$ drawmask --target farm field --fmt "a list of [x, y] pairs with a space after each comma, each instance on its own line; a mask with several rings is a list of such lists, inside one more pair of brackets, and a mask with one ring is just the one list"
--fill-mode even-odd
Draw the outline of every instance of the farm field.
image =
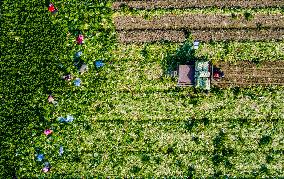
[[[201, 25], [196, 30], [203, 39], [195, 53], [189, 53], [186, 44], [191, 44], [193, 40], [189, 31], [181, 28], [165, 30], [165, 24], [158, 24], [154, 30], [148, 29], [147, 20], [136, 17], [141, 13], [150, 20], [154, 14], [168, 18], [167, 13], [177, 16], [190, 17], [200, 13], [196, 8], [210, 6], [209, 1], [201, 1], [205, 4], [175, 7], [181, 10], [176, 12], [166, 8], [157, 8], [152, 11], [142, 10], [138, 12], [131, 10], [112, 9], [118, 3], [113, 1], [63, 0], [53, 2], [59, 11], [54, 17], [48, 11], [46, 5], [39, 1], [3, 1], [1, 5], [2, 20], [1, 29], [0, 83], [1, 87], [0, 128], [0, 178], [16, 176], [20, 178], [43, 178], [148, 177], [243, 177], [247, 178], [264, 177], [283, 177], [283, 150], [284, 88], [280, 85], [245, 87], [243, 88], [219, 84], [221, 88], [213, 87], [208, 94], [199, 89], [176, 87], [177, 79], [166, 75], [170, 60], [185, 61], [192, 58], [206, 58], [225, 71], [227, 80], [231, 83], [241, 73], [246, 77], [253, 73], [257, 79], [244, 78], [245, 82], [257, 82], [260, 75], [265, 82], [270, 81], [264, 76], [270, 76], [273, 82], [283, 82], [284, 43], [280, 36], [283, 35], [283, 12], [279, 11], [282, 1], [273, 1], [264, 5], [255, 0], [248, 4], [233, 2], [217, 5], [228, 7], [234, 5], [241, 9], [239, 22], [251, 27], [248, 31], [260, 33], [254, 33], [231, 37], [226, 34], [245, 32], [245, 27], [229, 20], [227, 25], [218, 25], [218, 19], [225, 18], [235, 10], [227, 8], [226, 13], [208, 7], [201, 14], [218, 12], [217, 21], [211, 23], [221, 28], [226, 27], [223, 35]], [[88, 72], [80, 75], [74, 65], [74, 53], [82, 51], [82, 58], [89, 68]], [[258, 15], [271, 11], [270, 15], [264, 15], [249, 22], [242, 19], [246, 8], [259, 7]], [[59, 78], [69, 72], [83, 81], [80, 87]], [[72, 123], [59, 123], [58, 117], [70, 115], [76, 117]], [[86, 41], [80, 46], [76, 44], [77, 29], [81, 31]], [[49, 104], [46, 99], [51, 92], [58, 105]], [[137, 25], [126, 22], [126, 14], [135, 17]], [[51, 168], [49, 172], [43, 173], [44, 162], [50, 162]], [[125, 20], [121, 28], [117, 30], [117, 16]], [[100, 58], [105, 65], [101, 68], [97, 68], [94, 62]], [[45, 155], [43, 162], [37, 161], [38, 150]], [[44, 134], [44, 129], [52, 129], [53, 133], [49, 137]], [[259, 21], [268, 27], [257, 31]], [[126, 24], [131, 24], [136, 28], [124, 30]], [[141, 39], [137, 33], [128, 34], [132, 31], [146, 34]], [[64, 152], [60, 156], [60, 146], [63, 146]], [[210, 38], [202, 32], [210, 31]], [[141, 25], [147, 29], [135, 29]], [[156, 38], [155, 31], [160, 35]], [[236, 24], [236, 29], [230, 29]], [[269, 32], [265, 38], [265, 32]]]

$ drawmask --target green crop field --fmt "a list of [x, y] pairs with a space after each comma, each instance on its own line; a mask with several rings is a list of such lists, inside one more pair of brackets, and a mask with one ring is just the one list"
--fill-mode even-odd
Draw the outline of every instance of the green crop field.
[[[177, 79], [166, 75], [166, 70], [171, 59], [185, 60], [194, 57], [205, 58], [216, 62], [220, 61], [233, 62], [245, 60], [254, 62], [284, 60], [284, 41], [242, 42], [219, 42], [201, 43], [199, 49], [194, 53], [186, 51], [192, 42], [189, 37], [185, 44], [166, 42], [135, 44], [121, 44], [117, 41], [113, 18], [119, 15], [141, 15], [149, 18], [153, 15], [196, 13], [243, 13], [246, 9], [231, 9], [219, 10], [215, 8], [176, 10], [168, 9], [144, 10], [137, 12], [133, 10], [112, 11], [112, 1], [62, 0], [54, 2], [59, 11], [54, 17], [48, 11], [46, 2], [33, 0], [29, 1], [25, 0], [17, 1], [1, 0], [0, 33], [1, 44], [0, 57], [0, 95], [1, 99], [0, 116], [0, 178], [10, 178], [14, 175], [20, 178], [64, 178], [147, 177], [191, 177], [195, 178], [222, 177], [254, 178], [259, 177], [284, 177], [283, 149], [284, 88], [280, 86], [218, 89], [213, 87], [209, 93], [197, 89], [176, 87]], [[81, 75], [73, 64], [74, 54], [80, 49], [83, 53], [82, 58], [89, 67], [89, 71]], [[61, 76], [67, 73], [71, 73], [82, 80], [82, 86], [76, 87], [73, 83], [62, 80]], [[51, 170], [46, 173], [42, 172], [43, 163], [36, 160], [37, 149], [44, 153], [44, 162], [51, 163]], [[279, 13], [284, 14], [281, 8], [252, 9], [248, 12]], [[86, 42], [79, 47], [75, 41], [79, 29], [84, 34]], [[61, 116], [65, 117], [70, 114], [76, 118], [72, 123], [60, 123], [57, 119]], [[50, 93], [56, 98], [57, 106], [48, 103], [47, 98]], [[101, 58], [105, 64], [102, 68], [96, 68], [94, 62]], [[44, 136], [44, 129], [52, 129], [53, 133], [50, 137]], [[59, 156], [59, 146], [64, 148], [63, 156]]]

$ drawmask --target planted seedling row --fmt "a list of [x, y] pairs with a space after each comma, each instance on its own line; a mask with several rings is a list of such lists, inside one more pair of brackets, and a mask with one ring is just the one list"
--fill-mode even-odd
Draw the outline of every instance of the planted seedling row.
[[215, 7], [222, 8], [257, 8], [278, 7], [283, 7], [284, 5], [284, 1], [280, 0], [253, 0], [249, 1], [243, 0], [229, 0], [231, 1], [220, 0], [216, 1], [212, 0], [194, 0], [196, 1], [188, 0], [178, 1], [174, 0], [170, 0], [164, 1], [166, 0], [148, 1], [128, 1], [124, 0], [124, 1], [117, 2], [119, 1], [113, 3], [112, 7], [114, 10], [118, 10], [124, 7], [127, 7], [131, 9], [144, 9], [148, 10], [153, 9], [176, 9], [197, 8]]

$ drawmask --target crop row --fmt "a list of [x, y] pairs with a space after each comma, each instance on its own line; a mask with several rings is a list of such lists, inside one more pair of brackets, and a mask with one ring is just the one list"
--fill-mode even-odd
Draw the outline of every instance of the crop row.
[[260, 86], [264, 87], [279, 86], [283, 86], [283, 83], [248, 83], [236, 82], [238, 83], [234, 82], [219, 82], [213, 81], [212, 84], [214, 86], [220, 88], [237, 87], [245, 88], [252, 87]]
[[250, 20], [249, 18], [242, 15], [243, 16], [232, 17], [232, 15], [224, 14], [210, 14], [212, 15], [204, 14], [194, 14], [176, 15], [156, 16], [149, 20], [144, 19], [143, 17], [137, 16], [118, 16], [114, 18], [114, 23], [117, 30], [135, 30], [139, 29], [143, 30], [148, 29], [161, 29], [165, 30], [172, 29], [170, 30], [187, 29], [197, 29], [234, 28], [238, 29], [257, 28], [284, 28], [284, 17], [281, 13], [275, 14], [269, 14], [259, 13], [253, 15]]
[[[214, 30], [210, 31], [206, 30], [207, 31], [197, 30], [191, 31], [192, 37], [197, 40], [204, 41], [208, 41], [212, 40], [217, 41], [226, 41], [230, 40], [235, 41], [240, 41], [249, 40], [254, 41], [277, 40], [283, 40], [284, 31], [283, 29], [273, 30], [268, 30]], [[186, 37], [185, 33], [183, 31], [169, 30], [164, 30], [166, 31], [160, 30], [135, 30], [133, 31], [118, 31], [118, 38], [119, 42], [124, 43], [128, 43], [135, 42], [133, 43], [154, 42], [161, 41], [163, 40], [175, 42], [181, 42], [185, 41]]]
[[[226, 77], [219, 82], [217, 82], [217, 86], [234, 85], [248, 86], [254, 84], [263, 85], [276, 84], [280, 85], [284, 85], [284, 68], [280, 67], [284, 65], [284, 63], [280, 61], [278, 62], [268, 62], [262, 63], [261, 68], [257, 68], [255, 64], [247, 62], [242, 62], [238, 64], [233, 65], [229, 64], [221, 63], [215, 66], [219, 67], [224, 73]], [[216, 86], [216, 81], [215, 84]]]
[[230, 63], [222, 61], [218, 61], [218, 63], [214, 64], [215, 66], [224, 70], [225, 70], [232, 71], [230, 70], [238, 71], [242, 70], [244, 67], [245, 65], [247, 71], [248, 70], [253, 70], [255, 69], [259, 70], [260, 67], [261, 69], [270, 70], [283, 70], [284, 68], [284, 61], [280, 60], [278, 61], [266, 61], [259, 63], [259, 68], [258, 67], [257, 69], [255, 64], [249, 61], [239, 61], [235, 63]]
[[275, 77], [284, 76], [284, 68], [282, 69], [277, 69], [271, 68], [263, 69], [246, 69], [244, 66], [243, 68], [235, 69], [227, 69], [225, 70], [221, 69], [221, 70], [228, 75], [225, 76], [233, 76], [242, 74], [244, 76], [248, 76], [263, 77], [267, 76], [271, 77]]
[[166, 0], [148, 1], [124, 1], [126, 0], [118, 2], [114, 2], [112, 6], [113, 9], [117, 10], [125, 6], [136, 9], [172, 9], [172, 8], [176, 9], [197, 8], [213, 7], [226, 8], [230, 7], [251, 8], [255, 8], [276, 7], [283, 7], [284, 5], [284, 1], [280, 0], [249, 0], [251, 1], [243, 0], [228, 0], [230, 1], [222, 0], [217, 0], [219, 1], [211, 0], [194, 0], [196, 1], [188, 0], [178, 1], [174, 0], [170, 0], [164, 1]]
[[[54, 162], [53, 173], [66, 173], [71, 170], [75, 173], [102, 173], [102, 175], [114, 175], [118, 176], [141, 175], [149, 175], [159, 177], [165, 175], [171, 175], [186, 174], [189, 165], [193, 165], [194, 173], [199, 176], [210, 176], [214, 174], [214, 169], [216, 168], [225, 174], [236, 175], [240, 175], [239, 171], [245, 171], [252, 172], [252, 170], [257, 169], [264, 163], [270, 168], [270, 173], [274, 174], [278, 172], [277, 166], [283, 164], [283, 150], [281, 146], [281, 132], [283, 123], [281, 119], [276, 122], [254, 122], [244, 119], [240, 119], [233, 121], [218, 121], [218, 123], [209, 119], [205, 120], [189, 120], [181, 122], [176, 121], [168, 122], [159, 122], [149, 121], [145, 122], [131, 121], [124, 122], [120, 121], [88, 122], [90, 126], [85, 129], [83, 125], [77, 125], [78, 130], [71, 132], [65, 132], [68, 141], [61, 137], [54, 134], [54, 140], [61, 141], [66, 147], [68, 143], [69, 149], [66, 149], [65, 158], [68, 162], [62, 164], [61, 160]], [[47, 149], [48, 156], [54, 160], [59, 158], [53, 154], [57, 153], [57, 148], [53, 146]], [[45, 138], [41, 136], [35, 139], [44, 142]], [[73, 139], [73, 135], [79, 136]], [[97, 135], [89, 135], [93, 133]], [[27, 171], [22, 170], [23, 173]]]
[[209, 40], [218, 41], [225, 41], [229, 40], [242, 41], [247, 40], [256, 41], [275, 40], [283, 40], [284, 32], [283, 28], [279, 30], [221, 30], [201, 31], [193, 31], [192, 34], [193, 38], [202, 41], [211, 41]]
[[127, 43], [136, 42], [140, 43], [147, 42], [155, 42], [165, 40], [175, 42], [183, 42], [186, 38], [185, 39], [185, 34], [181, 31], [168, 30], [168, 31], [159, 30], [149, 31], [143, 31], [140, 30], [136, 31], [122, 31], [118, 32], [118, 40], [123, 43]]
[[238, 75], [226, 77], [226, 76], [219, 82], [227, 82], [240, 83], [238, 82], [244, 83], [253, 84], [260, 83], [258, 84], [267, 83], [284, 84], [284, 76], [276, 77], [269, 77], [265, 76], [257, 77], [252, 75], [250, 76], [247, 75], [245, 76], [241, 74]]

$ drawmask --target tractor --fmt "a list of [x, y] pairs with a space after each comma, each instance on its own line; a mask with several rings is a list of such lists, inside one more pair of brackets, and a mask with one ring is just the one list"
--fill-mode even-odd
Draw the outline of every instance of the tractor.
[[221, 69], [215, 68], [213, 67], [212, 63], [208, 61], [196, 60], [194, 63], [182, 65], [178, 65], [178, 73], [177, 71], [178, 77], [178, 82], [177, 86], [192, 86], [206, 90], [210, 90], [211, 82], [213, 80], [219, 81], [220, 79], [224, 77], [224, 73], [219, 70]]

